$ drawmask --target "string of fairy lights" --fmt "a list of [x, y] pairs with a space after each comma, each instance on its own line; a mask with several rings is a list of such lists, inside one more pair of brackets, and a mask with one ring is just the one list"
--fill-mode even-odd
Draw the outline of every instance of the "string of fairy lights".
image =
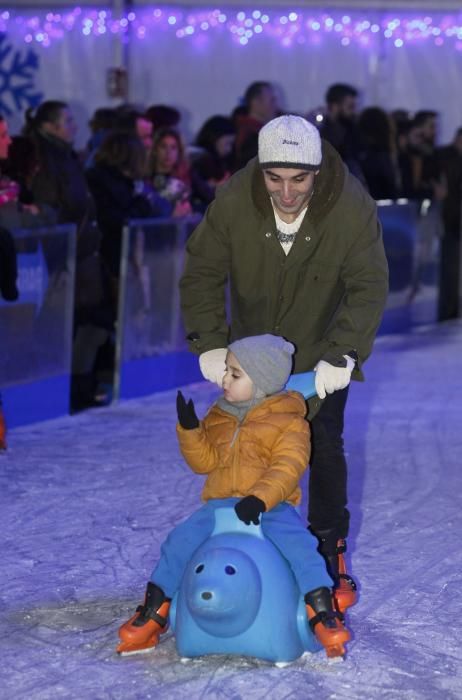
[[440, 47], [450, 42], [456, 50], [462, 51], [462, 14], [428, 14], [364, 12], [355, 13], [316, 11], [295, 8], [291, 10], [265, 9], [193, 9], [171, 5], [147, 7], [118, 16], [106, 9], [76, 7], [69, 11], [55, 12], [32, 12], [0, 11], [0, 32], [18, 31], [25, 42], [50, 46], [54, 41], [61, 40], [70, 32], [80, 33], [84, 36], [101, 37], [111, 34], [146, 40], [162, 31], [179, 40], [193, 41], [212, 35], [227, 36], [238, 45], [244, 46], [263, 37], [278, 41], [284, 48], [296, 45], [316, 46], [328, 37], [332, 37], [345, 47], [353, 43], [367, 47], [379, 42], [388, 42], [398, 50], [406, 45], [426, 41]]

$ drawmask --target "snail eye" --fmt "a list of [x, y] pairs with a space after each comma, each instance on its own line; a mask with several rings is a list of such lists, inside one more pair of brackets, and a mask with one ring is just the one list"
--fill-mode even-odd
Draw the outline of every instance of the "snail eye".
[[225, 568], [225, 573], [228, 575], [233, 575], [236, 573], [236, 569], [232, 566], [231, 565], [227, 565]]
[[197, 566], [195, 570], [195, 573], [199, 574], [200, 573], [204, 570], [204, 566], [205, 565], [201, 564]]

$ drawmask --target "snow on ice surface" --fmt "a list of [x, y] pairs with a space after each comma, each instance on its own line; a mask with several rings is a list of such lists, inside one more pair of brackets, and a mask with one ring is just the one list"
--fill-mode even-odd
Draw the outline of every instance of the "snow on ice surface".
[[[114, 653], [118, 628], [141, 600], [161, 543], [173, 525], [197, 507], [203, 479], [190, 473], [179, 455], [175, 433], [175, 391], [12, 431], [9, 435], [10, 450], [0, 457], [0, 522], [2, 541], [0, 593], [1, 637], [0, 699], [62, 700], [145, 699], [162, 697], [167, 699], [328, 700], [449, 700], [462, 697], [461, 604], [462, 579], [461, 516], [462, 469], [462, 323], [450, 323], [406, 335], [381, 338], [366, 367], [367, 383], [353, 386], [347, 411], [346, 444], [350, 466], [350, 506], [353, 521], [348, 545], [353, 572], [360, 582], [360, 601], [347, 617], [354, 636], [344, 662], [327, 661], [323, 652], [305, 657], [283, 669], [252, 659], [217, 656], [181, 663], [168, 632], [155, 653], [121, 658]], [[217, 393], [209, 384], [187, 386], [201, 416]]]

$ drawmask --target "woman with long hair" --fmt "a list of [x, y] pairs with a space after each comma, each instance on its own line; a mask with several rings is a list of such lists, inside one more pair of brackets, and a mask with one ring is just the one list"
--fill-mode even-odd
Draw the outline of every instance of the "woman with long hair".
[[214, 199], [216, 187], [225, 182], [230, 177], [234, 170], [234, 162], [235, 128], [231, 118], [219, 115], [213, 115], [203, 124], [196, 138], [196, 146], [199, 150], [193, 159], [191, 173], [194, 199], [200, 201], [203, 210]]
[[191, 184], [190, 169], [181, 137], [178, 131], [173, 128], [167, 127], [159, 130], [155, 133], [149, 164], [149, 173], [154, 187], [159, 194], [171, 202], [173, 206], [172, 216], [182, 216], [190, 214], [192, 210], [190, 201], [191, 191]]
[[399, 184], [399, 175], [394, 126], [389, 115], [382, 109], [378, 107], [368, 107], [362, 111], [359, 117], [358, 124], [361, 146], [358, 160], [365, 178], [367, 186], [372, 197], [376, 199], [393, 199], [398, 196]]

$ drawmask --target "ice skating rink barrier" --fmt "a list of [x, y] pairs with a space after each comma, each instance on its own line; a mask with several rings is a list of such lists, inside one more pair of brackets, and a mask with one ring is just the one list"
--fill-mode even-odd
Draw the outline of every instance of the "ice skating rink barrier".
[[124, 229], [123, 238], [116, 343], [116, 360], [114, 398], [122, 399], [145, 395], [200, 380], [197, 358], [188, 351], [180, 311], [178, 282], [184, 266], [186, 242], [200, 220], [200, 215], [177, 219], [159, 219], [131, 221]]
[[[75, 226], [14, 231], [18, 254], [20, 298], [14, 303], [0, 302], [0, 391], [3, 395], [5, 413], [10, 426], [46, 419], [68, 413], [71, 358], [75, 255]], [[145, 395], [200, 380], [197, 358], [188, 351], [180, 313], [178, 282], [183, 269], [186, 241], [200, 220], [199, 215], [180, 219], [159, 219], [130, 221], [124, 230], [119, 291], [118, 315], [115, 334], [116, 354], [114, 381], [114, 399], [125, 399]], [[390, 295], [379, 333], [404, 332], [412, 326], [435, 322], [438, 290], [439, 240], [441, 226], [438, 208], [428, 202], [421, 205], [403, 200], [398, 202], [379, 202], [378, 210], [384, 233], [384, 242], [390, 269]]]
[[[186, 241], [200, 219], [194, 217], [186, 219], [131, 221], [124, 231], [117, 331], [117, 350], [115, 396], [124, 399], [147, 394], [201, 379], [197, 364], [197, 358], [188, 352], [180, 315], [178, 284], [183, 267]], [[384, 232], [384, 242], [390, 268], [390, 296], [379, 333], [403, 332], [413, 325], [431, 323], [436, 320], [438, 259], [438, 246], [440, 226], [439, 211], [428, 204], [421, 205], [401, 199], [399, 203], [388, 201], [378, 202], [378, 209]]]
[[6, 419], [9, 427], [43, 420], [65, 414], [69, 411], [69, 399], [74, 298], [75, 254], [75, 228], [74, 224], [32, 229], [17, 229], [12, 231], [17, 249], [19, 299], [14, 302], [6, 302], [0, 298], [0, 391], [2, 395]]
[[442, 225], [439, 205], [426, 200], [421, 203], [405, 200], [394, 202], [386, 200], [378, 202], [378, 213], [383, 229], [383, 239], [389, 266], [389, 292], [387, 305], [378, 334], [404, 332], [413, 326], [434, 323], [437, 319], [438, 279], [439, 271], [439, 244], [442, 233]]

